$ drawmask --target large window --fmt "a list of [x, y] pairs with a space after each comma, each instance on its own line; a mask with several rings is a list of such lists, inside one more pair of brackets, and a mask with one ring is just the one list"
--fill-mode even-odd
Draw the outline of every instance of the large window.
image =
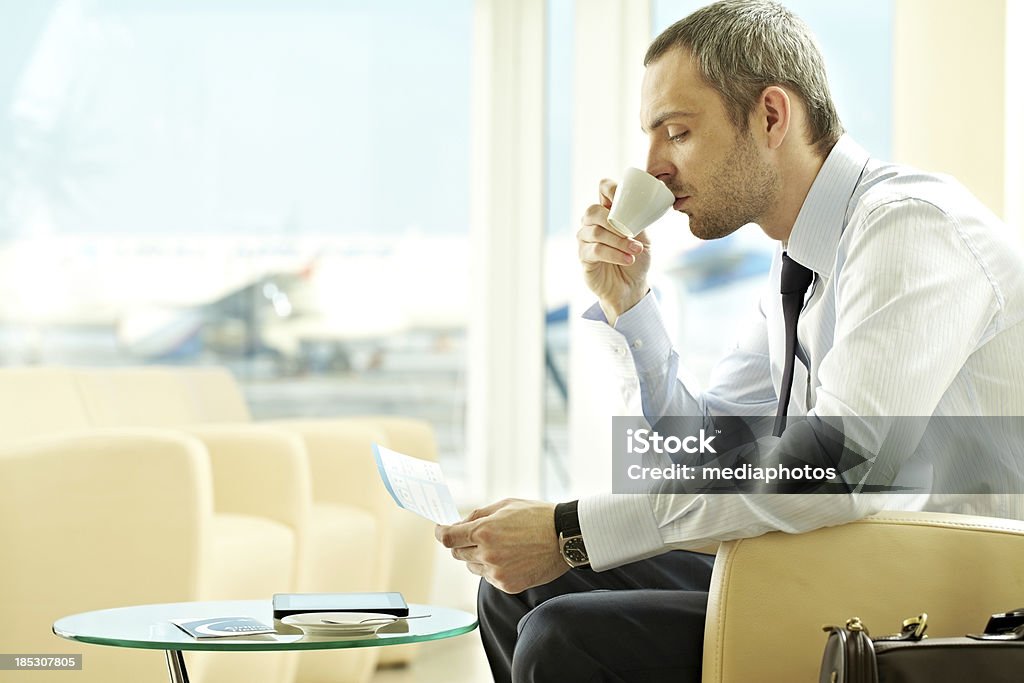
[[465, 346], [468, 281], [470, 79], [473, 15], [472, 1], [421, 2], [164, 0], [60, 0], [53, 2], [5, 3], [0, 11], [0, 348], [0, 364], [66, 364], [214, 363], [229, 366], [243, 381], [256, 416], [394, 413], [429, 418], [438, 430], [445, 465], [458, 477], [463, 449]]
[[545, 257], [545, 419], [540, 492], [553, 500], [564, 496], [570, 484], [568, 416], [569, 400], [569, 297], [571, 279], [580, 277], [576, 255], [575, 234], [579, 218], [573, 215], [571, 204], [572, 177], [573, 58], [575, 9], [573, 0], [547, 0], [545, 111], [546, 194]]
[[[603, 443], [585, 385], [594, 368], [574, 367], [583, 349], [568, 346], [582, 293], [574, 237], [580, 213], [594, 198], [597, 179], [644, 162], [636, 103], [643, 50], [651, 36], [702, 4], [691, 0], [581, 2], [577, 0], [446, 0], [442, 2], [339, 0], [45, 0], [0, 7], [0, 364], [101, 364], [194, 363], [226, 365], [242, 379], [256, 417], [388, 413], [426, 417], [437, 427], [445, 469], [471, 503], [519, 470], [514, 486], [538, 478], [536, 492], [553, 499], [573, 492]], [[688, 368], [704, 380], [762, 287], [773, 244], [754, 227], [712, 244], [692, 239], [681, 216], [671, 214], [649, 233], [658, 245], [653, 281]], [[805, 0], [788, 1], [820, 37], [843, 122], [863, 146], [885, 158], [892, 148], [891, 1], [871, 0], [854, 8]], [[518, 151], [532, 149], [544, 135], [543, 190], [543, 224], [544, 253], [479, 249], [480, 235], [507, 231], [473, 218], [473, 206], [494, 204], [504, 216], [510, 186], [535, 199], [540, 167]], [[515, 315], [503, 332], [527, 329], [518, 319], [543, 304], [544, 396], [493, 370], [520, 360], [516, 353], [494, 353], [494, 340], [477, 346], [466, 328]], [[543, 301], [515, 308], [508, 291], [473, 302], [484, 284], [529, 273], [545, 280]], [[545, 401], [540, 463], [494, 449], [506, 436], [529, 433], [522, 443], [534, 443], [532, 417], [507, 408]], [[522, 124], [539, 92], [545, 102], [543, 127]], [[528, 264], [511, 271], [495, 267], [518, 258]], [[515, 393], [508, 407], [496, 400]]]

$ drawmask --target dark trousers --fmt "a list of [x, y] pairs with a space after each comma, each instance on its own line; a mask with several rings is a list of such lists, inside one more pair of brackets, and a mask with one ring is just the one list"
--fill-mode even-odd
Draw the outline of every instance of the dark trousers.
[[484, 648], [496, 683], [559, 682], [605, 682], [609, 683], [642, 682], [699, 683], [708, 591], [714, 556], [684, 551], [675, 551], [603, 572], [573, 569], [551, 583], [511, 596], [481, 581], [478, 596], [478, 615]]

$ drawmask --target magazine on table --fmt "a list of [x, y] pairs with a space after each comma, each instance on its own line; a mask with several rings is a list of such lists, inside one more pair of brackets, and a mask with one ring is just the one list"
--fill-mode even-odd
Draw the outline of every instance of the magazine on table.
[[275, 634], [274, 628], [252, 617], [236, 616], [232, 617], [221, 617], [198, 619], [173, 619], [171, 622], [194, 638], [201, 639], [239, 637], [268, 634]]

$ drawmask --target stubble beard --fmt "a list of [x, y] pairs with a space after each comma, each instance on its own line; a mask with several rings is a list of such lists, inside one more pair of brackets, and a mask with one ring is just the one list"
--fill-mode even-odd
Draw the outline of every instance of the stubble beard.
[[696, 204], [693, 213], [683, 210], [689, 216], [689, 228], [692, 234], [703, 240], [719, 239], [731, 234], [744, 225], [756, 222], [774, 202], [779, 193], [780, 183], [777, 171], [758, 156], [750, 131], [737, 132], [736, 142], [729, 154], [720, 165], [709, 177], [706, 187], [710, 193], [703, 196], [705, 204]]

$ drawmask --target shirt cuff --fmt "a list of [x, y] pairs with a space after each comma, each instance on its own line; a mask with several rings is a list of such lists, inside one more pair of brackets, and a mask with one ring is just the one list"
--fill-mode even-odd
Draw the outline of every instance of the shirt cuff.
[[632, 354], [637, 372], [642, 375], [652, 372], [663, 372], [666, 365], [666, 360], [672, 352], [672, 343], [661, 315], [659, 306], [653, 292], [649, 292], [638, 304], [618, 317], [615, 328], [625, 339]]
[[621, 378], [635, 379], [636, 371], [631, 355], [622, 334], [614, 328], [609, 326], [600, 305], [596, 303], [582, 314], [582, 326], [586, 329], [591, 340], [596, 343], [596, 349], [600, 355], [596, 358], [601, 364], [602, 369], [610, 370], [617, 376]]
[[647, 495], [639, 494], [601, 494], [579, 499], [578, 511], [581, 530], [592, 568], [599, 571], [660, 554], [665, 551], [665, 545]]

